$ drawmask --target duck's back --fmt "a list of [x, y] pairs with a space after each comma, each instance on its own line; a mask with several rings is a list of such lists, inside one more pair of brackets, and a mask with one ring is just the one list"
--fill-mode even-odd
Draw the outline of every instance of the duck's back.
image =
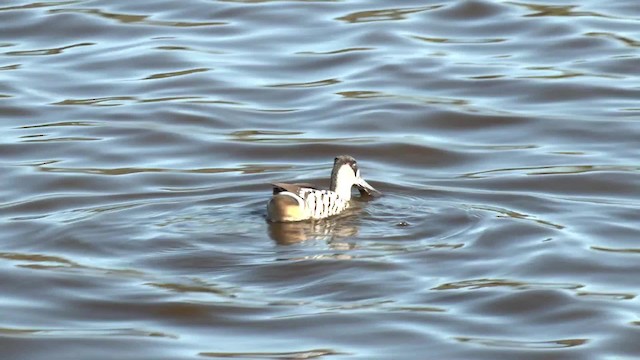
[[320, 219], [335, 215], [346, 209], [349, 205], [349, 202], [340, 197], [337, 193], [327, 190], [304, 189], [301, 196], [304, 200], [305, 205], [311, 218], [316, 219]]

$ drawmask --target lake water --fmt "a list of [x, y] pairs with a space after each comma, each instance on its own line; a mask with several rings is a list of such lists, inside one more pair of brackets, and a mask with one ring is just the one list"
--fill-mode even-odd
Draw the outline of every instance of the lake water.
[[[143, 1], [4, 1], [0, 5], [0, 354], [2, 360], [201, 359], [637, 359], [640, 354], [640, 6], [638, 0], [438, 1], [241, 0]], [[339, 217], [315, 223], [271, 225], [264, 220], [271, 181], [312, 182], [327, 187], [334, 156], [352, 154], [369, 182], [385, 194], [377, 199], [354, 199], [354, 207]]]

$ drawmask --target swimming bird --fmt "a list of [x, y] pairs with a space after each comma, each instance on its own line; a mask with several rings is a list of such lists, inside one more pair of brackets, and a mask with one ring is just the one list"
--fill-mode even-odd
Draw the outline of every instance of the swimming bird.
[[352, 156], [342, 155], [335, 158], [331, 175], [330, 190], [321, 190], [310, 184], [273, 183], [273, 196], [267, 204], [267, 220], [274, 222], [290, 222], [314, 219], [321, 219], [338, 214], [348, 208], [351, 197], [351, 190], [353, 186], [357, 187], [361, 193], [366, 193], [370, 195], [377, 195], [381, 193], [375, 189], [362, 178], [356, 161]]

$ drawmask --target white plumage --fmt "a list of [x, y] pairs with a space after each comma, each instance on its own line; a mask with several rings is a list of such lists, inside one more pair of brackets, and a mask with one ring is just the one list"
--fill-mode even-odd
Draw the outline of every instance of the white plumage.
[[274, 222], [287, 222], [314, 219], [321, 219], [336, 215], [348, 208], [351, 197], [351, 187], [356, 186], [363, 192], [373, 195], [380, 194], [361, 177], [355, 159], [349, 156], [337, 156], [332, 170], [330, 190], [320, 190], [309, 184], [298, 184], [274, 183], [273, 196], [267, 204], [267, 220]]

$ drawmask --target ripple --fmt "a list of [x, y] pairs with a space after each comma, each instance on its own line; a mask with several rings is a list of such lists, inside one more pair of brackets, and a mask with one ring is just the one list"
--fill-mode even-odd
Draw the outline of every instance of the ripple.
[[0, 67], [0, 71], [15, 70], [20, 69], [21, 65], [22, 64], [12, 64], [14, 65], [9, 65]]
[[123, 269], [105, 268], [93, 266], [88, 266], [66, 259], [62, 257], [30, 253], [0, 253], [0, 259], [18, 262], [21, 262], [17, 266], [22, 268], [26, 268], [34, 270], [61, 270], [86, 271], [118, 276], [129, 277], [133, 276], [137, 277], [143, 274], [141, 272], [129, 269]]
[[348, 53], [355, 52], [359, 52], [375, 50], [375, 48], [367, 47], [356, 47], [352, 48], [347, 48], [329, 51], [310, 51], [298, 52], [295, 54], [302, 55], [332, 55]]
[[596, 246], [592, 246], [591, 249], [593, 250], [607, 252], [626, 254], [640, 254], [640, 248], [615, 248]]
[[616, 40], [627, 46], [634, 47], [640, 47], [640, 41], [630, 38], [618, 35], [614, 33], [604, 32], [589, 32], [584, 35], [586, 36], [599, 37], [601, 37]]
[[261, 173], [261, 172], [282, 170], [290, 168], [287, 166], [276, 166], [254, 165], [244, 165], [244, 166], [232, 168], [202, 168], [198, 169], [144, 168], [138, 168], [134, 167], [128, 168], [81, 168], [42, 166], [38, 166], [38, 170], [46, 172], [63, 173], [90, 174], [116, 176], [123, 175], [129, 175], [139, 173], [171, 173], [212, 174], [234, 172], [239, 172], [247, 174]]
[[281, 84], [267, 85], [267, 87], [282, 88], [309, 88], [327, 86], [338, 84], [343, 82], [337, 79], [324, 79], [326, 80], [321, 80], [309, 82], [297, 83], [285, 83]]
[[325, 3], [338, 2], [342, 0], [218, 0], [219, 2], [236, 3], [256, 4], [267, 3], [292, 2], [313, 3]]
[[473, 290], [486, 288], [503, 287], [512, 288], [521, 290], [526, 289], [562, 289], [575, 290], [583, 287], [583, 285], [575, 284], [551, 283], [537, 283], [525, 282], [502, 279], [475, 279], [473, 280], [468, 280], [452, 283], [448, 283], [436, 286], [433, 290], [451, 290], [468, 289]]
[[346, 98], [353, 99], [380, 99], [378, 98], [386, 99], [390, 98], [397, 99], [409, 102], [432, 104], [436, 104], [460, 106], [466, 106], [471, 104], [467, 101], [462, 99], [430, 97], [422, 97], [407, 95], [399, 95], [375, 91], [357, 90], [348, 91], [339, 92], [336, 94]]
[[442, 8], [442, 5], [429, 5], [431, 6], [426, 6], [410, 8], [397, 8], [381, 9], [362, 11], [352, 13], [336, 18], [338, 20], [350, 23], [360, 23], [373, 22], [390, 21], [403, 20], [407, 19], [409, 15]]
[[514, 2], [508, 2], [509, 4], [521, 6], [533, 12], [524, 16], [529, 17], [542, 17], [546, 16], [559, 17], [566, 17], [564, 16], [573, 17], [608, 17], [605, 15], [590, 11], [575, 11], [573, 10], [579, 8], [579, 5], [548, 5]]
[[636, 294], [622, 293], [612, 293], [594, 292], [590, 292], [582, 291], [577, 293], [577, 295], [595, 299], [616, 300], [634, 300], [637, 296]]
[[303, 135], [305, 132], [297, 131], [286, 131], [264, 130], [240, 130], [238, 131], [233, 131], [227, 135], [235, 141], [260, 141], [268, 139], [272, 136], [288, 136]]
[[49, 10], [49, 12], [53, 14], [66, 13], [71, 13], [84, 14], [98, 17], [109, 20], [116, 21], [123, 24], [138, 24], [156, 26], [185, 28], [194, 27], [222, 26], [228, 24], [225, 22], [199, 22], [177, 21], [167, 21], [151, 20], [149, 15], [138, 15], [118, 13], [111, 13], [98, 9], [89, 9], [59, 9]]
[[54, 1], [43, 3], [42, 2], [25, 4], [25, 5], [12, 6], [0, 8], [0, 11], [25, 10], [28, 10], [40, 8], [51, 7], [61, 6], [75, 4], [84, 2], [81, 0], [76, 1]]
[[466, 22], [480, 19], [503, 18], [499, 16], [504, 12], [505, 9], [503, 5], [488, 1], [482, 1], [468, 0], [464, 1], [458, 2], [437, 12], [440, 17], [453, 20], [458, 20]]
[[[154, 98], [138, 98], [130, 96], [113, 96], [111, 97], [75, 99], [68, 99], [52, 103], [50, 105], [67, 106], [86, 106], [111, 107], [135, 104], [166, 102], [174, 102], [199, 103], [218, 104], [239, 105], [239, 103], [226, 101], [214, 100], [208, 100], [202, 97], [196, 96], [174, 96]], [[162, 74], [166, 77], [186, 75], [187, 74]], [[151, 79], [143, 79], [147, 81]], [[158, 77], [153, 79], [160, 79]]]
[[288, 352], [212, 352], [202, 352], [197, 355], [206, 357], [227, 358], [255, 358], [260, 359], [264, 358], [269, 359], [311, 359], [334, 355], [348, 355], [350, 354], [327, 349], [311, 349], [313, 350], [308, 350]]
[[532, 176], [547, 175], [561, 175], [578, 174], [598, 172], [620, 171], [625, 172], [636, 172], [640, 171], [640, 167], [631, 165], [627, 166], [623, 165], [576, 165], [572, 166], [568, 165], [562, 166], [548, 166], [536, 167], [514, 168], [490, 170], [466, 174], [462, 177], [469, 178], [477, 178], [490, 177], [494, 175], [498, 176], [508, 174], [520, 174]]
[[40, 56], [57, 55], [61, 54], [67, 50], [78, 47], [94, 46], [97, 43], [89, 42], [82, 42], [84, 43], [79, 43], [57, 48], [53, 48], [33, 50], [14, 51], [6, 52], [5, 55], [16, 56]]
[[52, 105], [78, 105], [101, 106], [117, 106], [122, 105], [126, 102], [136, 100], [136, 98], [129, 96], [113, 96], [111, 97], [96, 98], [78, 99], [69, 99], [58, 102], [52, 103]]
[[207, 284], [197, 279], [193, 281], [197, 284], [186, 284], [164, 283], [147, 283], [146, 285], [162, 289], [164, 289], [180, 293], [201, 293], [219, 295], [227, 297], [236, 297], [227, 290], [225, 290], [213, 285]]
[[172, 339], [178, 339], [178, 335], [169, 334], [161, 332], [127, 328], [119, 329], [76, 329], [72, 330], [68, 329], [26, 329], [4, 328], [0, 328], [0, 334], [11, 337], [21, 336], [22, 337], [92, 337], [118, 337], [122, 336], [129, 337], [161, 337]]
[[377, 139], [368, 137], [338, 138], [326, 138], [300, 137], [306, 133], [302, 132], [277, 131], [261, 130], [242, 130], [240, 131], [234, 131], [228, 135], [231, 140], [236, 142], [265, 143], [295, 144], [316, 143], [366, 143], [373, 142]]
[[586, 344], [590, 340], [586, 339], [567, 339], [543, 341], [521, 341], [501, 339], [478, 338], [462, 337], [457, 337], [456, 340], [465, 343], [469, 343], [491, 347], [508, 348], [533, 349], [554, 349], [574, 347]]
[[493, 212], [500, 214], [498, 217], [505, 217], [513, 219], [526, 220], [531, 221], [538, 224], [560, 230], [564, 229], [566, 227], [563, 225], [554, 223], [549, 221], [538, 219], [536, 217], [511, 210], [501, 208], [486, 206], [481, 206], [475, 205], [471, 207], [474, 209]]
[[[150, 75], [140, 80], [154, 80], [167, 78], [174, 77], [189, 75], [202, 72], [206, 72], [212, 69], [204, 68], [196, 68], [198, 69], [193, 69], [178, 71], [163, 73], [159, 73]], [[193, 98], [198, 98], [196, 97], [190, 97]]]
[[414, 35], [409, 36], [414, 39], [422, 41], [431, 43], [454, 44], [486, 44], [499, 43], [504, 42], [509, 40], [502, 38], [482, 38], [478, 39], [474, 38], [463, 39], [459, 39], [439, 38]]
[[67, 137], [47, 138], [43, 138], [49, 136], [44, 134], [36, 134], [34, 135], [26, 135], [20, 137], [20, 141], [25, 143], [34, 142], [36, 143], [41, 142], [67, 142], [88, 141], [97, 141], [102, 140], [101, 138], [89, 137]]
[[34, 128], [65, 127], [80, 127], [95, 126], [99, 126], [99, 123], [95, 122], [85, 121], [60, 121], [62, 122], [43, 123], [41, 124], [25, 125], [17, 127], [16, 129], [30, 129]]

